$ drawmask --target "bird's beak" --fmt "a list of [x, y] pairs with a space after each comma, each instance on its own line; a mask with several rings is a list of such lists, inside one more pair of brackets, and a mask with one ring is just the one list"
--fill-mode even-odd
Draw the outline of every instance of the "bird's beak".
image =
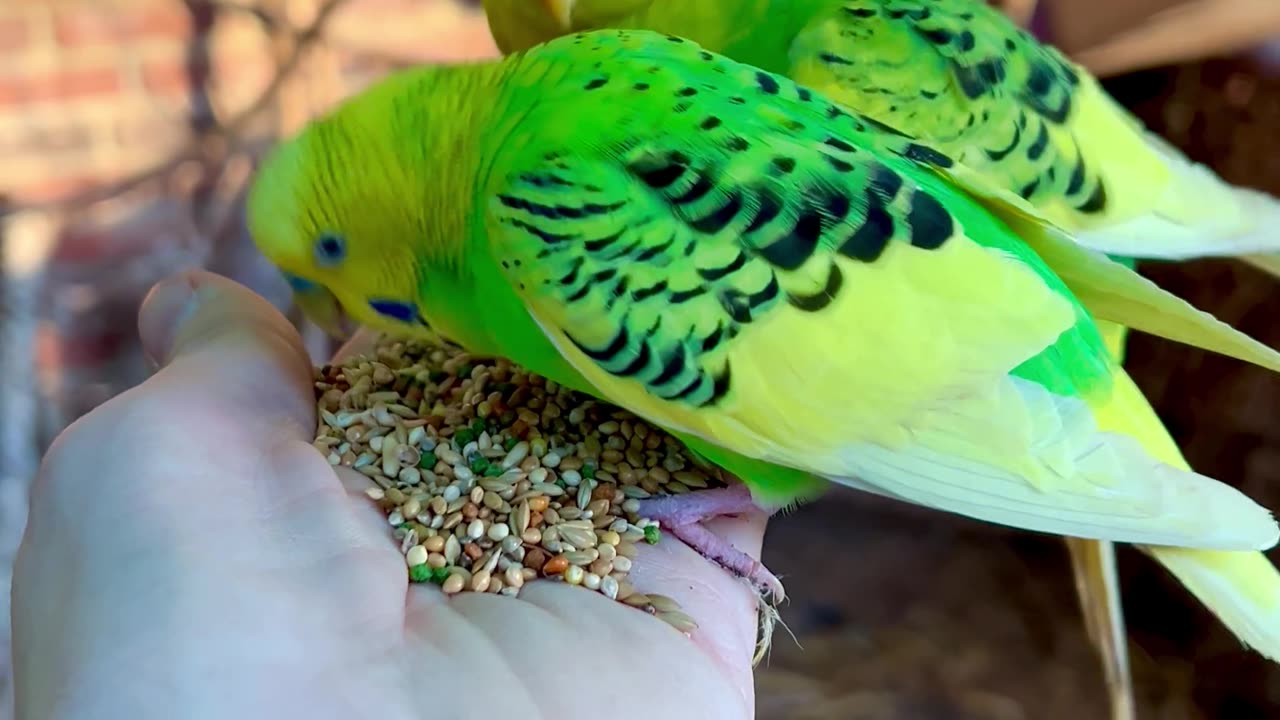
[[547, 11], [560, 25], [563, 30], [570, 30], [572, 27], [572, 11], [575, 4], [576, 0], [539, 0]]
[[348, 334], [345, 321], [346, 317], [337, 298], [324, 286], [295, 276], [285, 275], [293, 292], [293, 300], [305, 317], [332, 337], [338, 340], [345, 340]]

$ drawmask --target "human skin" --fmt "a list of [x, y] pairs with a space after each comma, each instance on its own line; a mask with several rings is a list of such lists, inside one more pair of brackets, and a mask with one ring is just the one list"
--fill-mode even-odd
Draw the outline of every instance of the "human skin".
[[[519, 599], [468, 593], [446, 598], [435, 585], [409, 585], [403, 559], [381, 514], [362, 492], [368, 481], [356, 473], [334, 470], [310, 444], [316, 423], [309, 361], [297, 332], [274, 307], [241, 285], [209, 273], [191, 271], [163, 281], [147, 296], [138, 319], [143, 345], [159, 370], [145, 382], [98, 407], [63, 431], [47, 453], [32, 491], [30, 516], [14, 572], [12, 609], [16, 706], [19, 720], [99, 718], [380, 718], [747, 718], [755, 716], [750, 662], [756, 635], [755, 597], [747, 587], [674, 539], [640, 547], [630, 577], [638, 589], [672, 596], [700, 625], [689, 638], [651, 616], [582, 589], [542, 580], [526, 585]], [[766, 517], [721, 518], [707, 526], [758, 559]]]

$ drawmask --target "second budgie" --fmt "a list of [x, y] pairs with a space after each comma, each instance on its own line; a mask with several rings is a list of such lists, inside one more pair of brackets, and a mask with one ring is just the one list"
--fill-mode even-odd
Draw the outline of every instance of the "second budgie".
[[948, 172], [971, 192], [994, 199], [1007, 211], [1028, 212], [1069, 230], [1087, 247], [1122, 256], [1173, 259], [1236, 254], [1274, 274], [1280, 270], [1280, 200], [1260, 191], [1230, 185], [1171, 146], [1110, 97], [1092, 74], [1049, 45], [1043, 44], [982, 0], [511, 0], [483, 0], [489, 24], [500, 49], [509, 53], [575, 30], [644, 29], [687, 37], [708, 49], [789, 78], [824, 94], [847, 107], [947, 152], [957, 163]]
[[780, 596], [776, 577], [699, 526], [705, 517], [807, 501], [837, 483], [996, 523], [1062, 535], [1154, 545], [1155, 556], [1246, 641], [1270, 654], [1280, 650], [1280, 576], [1261, 553], [1280, 537], [1270, 513], [1229, 486], [1188, 470], [1140, 392], [1107, 351], [1090, 314], [1216, 349], [1276, 370], [1280, 356], [1037, 221], [1007, 224], [934, 171], [951, 163], [947, 155], [867, 123], [818, 93], [675, 37], [640, 31], [604, 31], [566, 37], [500, 60], [408, 70], [379, 81], [274, 150], [257, 175], [249, 200], [250, 229], [261, 250], [291, 278], [302, 306], [327, 325], [343, 311], [359, 322], [400, 335], [441, 335], [480, 355], [504, 356], [557, 382], [622, 406], [676, 434], [696, 452], [740, 478], [748, 490], [712, 491], [652, 502], [645, 512], [702, 553]]

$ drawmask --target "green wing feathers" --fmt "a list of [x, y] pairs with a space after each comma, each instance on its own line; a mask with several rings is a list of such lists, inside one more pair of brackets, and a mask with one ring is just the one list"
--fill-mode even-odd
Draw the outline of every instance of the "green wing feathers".
[[[951, 213], [936, 199], [893, 170], [837, 137], [830, 143], [802, 143], [787, 135], [753, 133], [749, 142], [731, 125], [722, 133], [707, 132], [705, 144], [674, 141], [621, 145], [597, 159], [553, 158], [533, 171], [517, 174], [495, 199], [493, 220], [502, 243], [495, 251], [540, 318], [562, 329], [572, 347], [611, 379], [693, 417], [700, 408], [727, 413], [759, 442], [783, 432], [790, 418], [808, 418], [815, 413], [839, 419], [829, 441], [838, 445], [850, 437], [880, 437], [896, 418], [910, 415], [922, 398], [958, 392], [984, 377], [994, 379], [1048, 347], [1077, 320], [1072, 304], [1028, 268], [969, 241]], [[896, 368], [886, 365], [895, 344], [906, 354], [918, 330], [937, 338], [937, 352]], [[795, 427], [783, 445], [811, 450], [822, 441], [804, 421]], [[756, 396], [771, 386], [794, 399], [775, 398], [776, 417], [754, 415]], [[939, 251], [973, 272], [950, 277], [927, 256]], [[878, 308], [899, 308], [902, 315], [845, 326]], [[838, 391], [820, 396], [797, 392], [801, 384], [828, 382]], [[974, 344], [943, 326], [944, 318], [972, 329]], [[1009, 321], [996, 325], [982, 322], [996, 303]], [[890, 374], [909, 390], [885, 383]]]
[[1072, 124], [1080, 115], [1082, 75], [1052, 48], [1042, 46], [999, 13], [975, 3], [863, 0], [846, 2], [826, 16], [817, 18], [795, 38], [790, 75], [799, 81], [821, 89], [847, 105], [951, 152], [964, 168], [1053, 216], [1069, 215], [1075, 221], [1108, 210], [1108, 189], [1098, 166], [1085, 155]]
[[1203, 166], [1193, 163], [1148, 131], [1129, 112], [1112, 100], [1093, 77], [1050, 46], [1042, 45], [993, 7], [967, 0], [845, 0], [815, 18], [794, 40], [788, 72], [792, 78], [825, 92], [837, 100], [952, 154], [957, 165], [947, 172], [972, 192], [1003, 204], [1002, 212], [1029, 212], [1080, 233], [1079, 241], [1097, 250], [1130, 256], [1175, 258], [1271, 251], [1280, 248], [1280, 234], [1270, 229], [1280, 217], [1280, 203], [1257, 191], [1232, 188]]

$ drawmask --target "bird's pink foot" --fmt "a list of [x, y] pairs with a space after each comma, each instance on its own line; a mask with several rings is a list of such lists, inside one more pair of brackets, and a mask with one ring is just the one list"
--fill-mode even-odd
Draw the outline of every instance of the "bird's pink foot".
[[785, 592], [779, 579], [761, 563], [722, 539], [700, 524], [703, 520], [752, 512], [769, 512], [760, 508], [753, 500], [745, 485], [736, 484], [729, 487], [700, 490], [679, 495], [658, 497], [641, 501], [639, 515], [657, 521], [662, 529], [680, 539], [704, 557], [718, 564], [729, 572], [747, 579], [761, 591], [778, 602], [784, 599]]

